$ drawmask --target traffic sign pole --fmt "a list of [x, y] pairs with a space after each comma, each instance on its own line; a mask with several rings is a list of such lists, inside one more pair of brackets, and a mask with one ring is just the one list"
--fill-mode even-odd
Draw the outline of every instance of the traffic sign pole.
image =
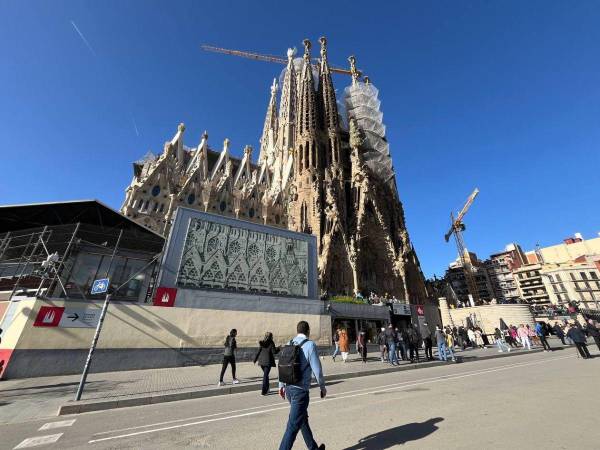
[[[82, 395], [94, 352], [97, 344], [107, 310], [112, 295], [107, 292], [99, 320], [86, 361], [77, 391], [75, 400], [79, 401]], [[107, 269], [105, 278], [109, 278], [109, 273], [123, 233], [123, 229], [121, 229]]]
[[86, 361], [80, 382], [77, 391], [75, 400], [79, 401], [81, 398], [91, 363], [92, 359], [99, 337], [108, 306], [110, 302], [111, 298], [111, 294], [106, 294], [105, 301], [101, 313], [100, 317], [93, 339]]

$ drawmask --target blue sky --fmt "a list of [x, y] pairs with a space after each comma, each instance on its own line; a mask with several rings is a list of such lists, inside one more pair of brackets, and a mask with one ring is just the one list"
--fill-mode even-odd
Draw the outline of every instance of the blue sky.
[[[426, 275], [440, 274], [456, 254], [454, 246], [443, 241], [451, 210], [458, 210], [475, 185], [482, 191], [467, 217], [466, 245], [481, 256], [500, 250], [509, 242], [519, 242], [527, 251], [537, 244], [550, 245], [577, 231], [594, 238], [599, 231], [600, 103], [600, 3], [552, 1], [454, 2], [297, 2], [292, 9], [282, 2], [116, 1], [90, 2], [4, 0], [0, 5], [0, 204], [97, 198], [118, 209], [132, 175], [131, 163], [150, 150], [158, 153], [183, 121], [186, 125], [186, 144], [194, 147], [207, 129], [211, 147], [219, 149], [227, 136], [238, 155], [247, 143], [257, 148], [272, 80], [281, 70], [280, 66], [200, 51], [200, 43], [283, 55], [289, 46], [301, 47], [302, 38], [328, 37], [330, 62], [343, 66], [351, 53], [378, 88], [409, 231]], [[339, 75], [334, 79], [339, 92], [350, 81]]]

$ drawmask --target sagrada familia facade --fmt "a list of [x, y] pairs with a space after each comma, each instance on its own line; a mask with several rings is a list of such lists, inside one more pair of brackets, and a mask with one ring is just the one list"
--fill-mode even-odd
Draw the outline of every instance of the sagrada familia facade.
[[134, 164], [134, 178], [127, 188], [122, 213], [143, 225], [164, 235], [168, 233], [172, 217], [178, 205], [315, 235], [317, 239], [320, 291], [329, 295], [380, 294], [388, 293], [411, 303], [422, 303], [427, 297], [423, 274], [406, 228], [403, 210], [398, 194], [376, 88], [367, 79], [361, 80], [354, 58], [350, 57], [352, 84], [345, 89], [344, 103], [338, 104], [327, 55], [327, 40], [321, 37], [320, 57], [315, 65], [310, 57], [311, 43], [305, 39], [303, 58], [295, 58], [295, 50], [288, 50], [288, 64], [282, 75], [281, 90], [274, 80], [260, 142], [260, 152], [257, 163], [252, 163], [252, 147], [245, 146], [242, 158], [232, 157], [227, 138], [220, 152], [210, 149], [206, 131], [197, 147], [191, 148], [184, 145], [184, 125], [180, 124], [174, 138], [165, 144], [161, 156], [149, 154]]

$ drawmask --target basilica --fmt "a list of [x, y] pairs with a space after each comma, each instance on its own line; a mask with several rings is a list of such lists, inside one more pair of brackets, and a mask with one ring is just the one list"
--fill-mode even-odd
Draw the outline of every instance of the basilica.
[[227, 138], [220, 151], [210, 147], [206, 131], [197, 146], [189, 147], [184, 144], [185, 125], [180, 124], [174, 137], [166, 143], [159, 157], [149, 153], [134, 164], [134, 175], [121, 209], [122, 213], [144, 226], [164, 235], [168, 234], [175, 211], [180, 206], [315, 235], [317, 240], [320, 293], [328, 295], [387, 294], [414, 304], [423, 303], [427, 296], [423, 276], [417, 256], [408, 236], [402, 205], [399, 198], [377, 90], [356, 68], [354, 57], [350, 57], [351, 85], [345, 88], [343, 99], [337, 99], [327, 55], [327, 39], [320, 38], [320, 59], [311, 59], [311, 42], [305, 39], [303, 57], [296, 57], [295, 49], [288, 50], [286, 67], [280, 79], [272, 83], [257, 161], [253, 162], [251, 146], [246, 146], [241, 157], [232, 156]]

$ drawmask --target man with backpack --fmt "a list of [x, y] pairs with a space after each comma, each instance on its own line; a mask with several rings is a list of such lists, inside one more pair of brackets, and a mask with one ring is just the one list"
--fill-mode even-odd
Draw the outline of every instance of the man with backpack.
[[301, 431], [308, 450], [325, 450], [325, 444], [318, 446], [313, 437], [308, 421], [309, 391], [312, 373], [320, 386], [320, 395], [323, 399], [327, 393], [321, 365], [316, 344], [309, 339], [310, 331], [309, 324], [305, 321], [300, 321], [297, 325], [297, 336], [291, 340], [289, 344], [283, 347], [280, 352], [279, 363], [279, 393], [283, 400], [287, 397], [290, 404], [290, 412], [286, 429], [280, 445], [279, 450], [291, 450], [298, 432]]

